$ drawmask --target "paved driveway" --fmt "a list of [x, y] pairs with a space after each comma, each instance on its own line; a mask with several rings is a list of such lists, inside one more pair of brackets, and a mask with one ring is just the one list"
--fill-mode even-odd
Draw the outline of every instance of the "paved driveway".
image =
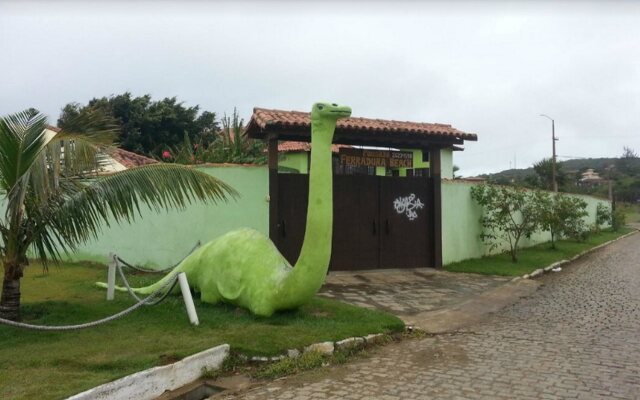
[[438, 310], [462, 302], [512, 279], [504, 277], [454, 273], [428, 268], [419, 269], [403, 269], [351, 272], [332, 272], [327, 277], [325, 285], [321, 289], [320, 296], [338, 299], [358, 306], [383, 310], [402, 317], [408, 317], [421, 313]]
[[239, 396], [248, 399], [534, 399], [596, 398], [607, 399], [640, 399], [640, 258], [640, 234], [636, 234], [599, 251], [557, 274], [547, 275], [541, 279], [543, 286], [530, 296], [457, 334], [444, 334], [420, 340], [413, 340], [383, 347], [369, 357], [343, 366], [324, 369], [269, 383]]

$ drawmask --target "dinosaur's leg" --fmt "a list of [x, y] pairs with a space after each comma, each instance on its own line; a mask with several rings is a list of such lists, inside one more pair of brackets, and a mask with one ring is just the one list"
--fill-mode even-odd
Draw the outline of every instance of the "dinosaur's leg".
[[213, 289], [215, 290], [212, 290], [202, 291], [200, 297], [202, 302], [210, 303], [212, 304], [216, 304], [220, 302], [222, 298], [217, 290]]
[[276, 311], [273, 305], [264, 300], [257, 302], [255, 302], [248, 307], [252, 313], [259, 316], [268, 317], [272, 315]]

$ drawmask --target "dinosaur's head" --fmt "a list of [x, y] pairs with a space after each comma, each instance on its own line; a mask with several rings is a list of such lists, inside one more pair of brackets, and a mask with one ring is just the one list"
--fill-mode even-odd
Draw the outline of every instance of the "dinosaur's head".
[[329, 119], [336, 120], [342, 118], [348, 118], [351, 114], [351, 108], [347, 106], [341, 106], [337, 104], [333, 103], [323, 102], [318, 102], [313, 105], [311, 113], [311, 119]]

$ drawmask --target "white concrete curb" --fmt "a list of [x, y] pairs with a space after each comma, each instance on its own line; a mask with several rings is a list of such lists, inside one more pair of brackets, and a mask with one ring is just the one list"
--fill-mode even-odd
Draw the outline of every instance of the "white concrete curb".
[[201, 377], [204, 370], [218, 370], [229, 354], [229, 344], [223, 344], [185, 358], [173, 364], [151, 368], [96, 387], [68, 398], [67, 400], [91, 400], [98, 399], [121, 400], [135, 399], [140, 400], [155, 399], [166, 391], [176, 389], [194, 381]]
[[518, 277], [513, 278], [512, 281], [516, 281], [520, 279], [532, 279], [543, 275], [549, 272], [553, 269], [564, 265], [569, 263], [585, 255], [607, 246], [617, 241], [637, 233], [640, 232], [639, 230], [635, 230], [617, 238], [601, 244], [589, 249], [582, 252], [574, 256], [567, 260], [562, 260], [554, 263], [542, 269], [538, 269], [528, 274]]

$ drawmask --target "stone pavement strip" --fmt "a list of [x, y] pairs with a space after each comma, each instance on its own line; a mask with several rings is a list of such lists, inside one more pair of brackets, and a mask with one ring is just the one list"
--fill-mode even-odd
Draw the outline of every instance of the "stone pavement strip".
[[640, 233], [619, 241], [576, 262], [559, 273], [546, 275], [539, 281], [543, 284], [533, 294], [469, 327], [463, 331], [396, 343], [376, 349], [370, 356], [339, 367], [326, 368], [274, 381], [229, 398], [258, 399], [539, 399], [640, 399], [640, 241]]

